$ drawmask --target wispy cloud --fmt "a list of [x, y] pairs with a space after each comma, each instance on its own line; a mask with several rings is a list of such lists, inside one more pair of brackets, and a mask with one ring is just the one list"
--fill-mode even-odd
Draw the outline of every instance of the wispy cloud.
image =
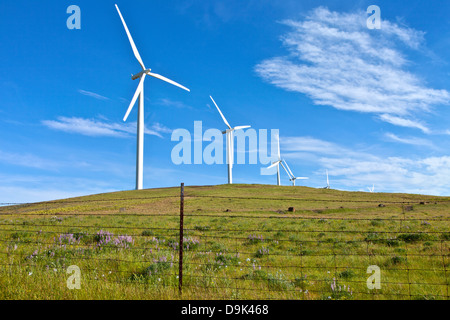
[[316, 105], [328, 105], [341, 110], [345, 110], [378, 114], [380, 119], [395, 125], [416, 128], [428, 134], [430, 130], [423, 124], [414, 119], [418, 112], [428, 112], [434, 105], [449, 104], [450, 96], [449, 91], [427, 88], [420, 79], [406, 68], [409, 63], [402, 52], [402, 48], [419, 49], [423, 43], [424, 33], [413, 29], [399, 26], [387, 20], [383, 20], [381, 29], [374, 31], [366, 28], [366, 12], [344, 13], [331, 12], [327, 8], [319, 7], [314, 10], [302, 21], [287, 20], [282, 22], [292, 30], [281, 38], [290, 55], [271, 58], [263, 61], [255, 67], [256, 72], [269, 83], [289, 91], [300, 92], [308, 95]]
[[[335, 143], [309, 137], [281, 137], [281, 144], [283, 157], [305, 164], [318, 165], [323, 168], [317, 175], [322, 175], [325, 168], [329, 171], [331, 180], [342, 187], [354, 190], [358, 188], [364, 189], [370, 185], [375, 184], [377, 190], [387, 192], [400, 192], [442, 195], [449, 195], [450, 183], [450, 156], [424, 157], [407, 157], [385, 156], [364, 151], [355, 151]], [[412, 138], [400, 138], [390, 133], [388, 137], [401, 143], [418, 144], [428, 144], [427, 140]]]
[[349, 155], [356, 155], [360, 154], [356, 152], [332, 142], [330, 142], [307, 136], [303, 137], [285, 137], [280, 140], [280, 144], [284, 151], [291, 153], [310, 153], [320, 155], [340, 155], [344, 154]]
[[77, 91], [82, 94], [87, 96], [92, 97], [99, 100], [110, 100], [110, 99], [106, 97], [93, 92], [82, 90], [81, 89]]
[[416, 137], [402, 138], [392, 133], [385, 133], [385, 135], [384, 135], [387, 140], [400, 143], [405, 144], [420, 146], [426, 146], [431, 148], [435, 148], [434, 144], [429, 140], [425, 139], [418, 138]]
[[162, 98], [157, 101], [157, 104], [168, 107], [172, 107], [182, 109], [191, 109], [193, 108], [189, 106], [184, 103], [183, 102], [170, 100], [171, 99]]
[[[72, 133], [80, 134], [88, 136], [101, 137], [118, 137], [120, 138], [129, 137], [136, 133], [136, 122], [124, 123], [119, 123], [74, 117], [61, 117], [63, 116], [57, 118], [57, 120], [43, 120], [42, 124], [52, 129]], [[162, 133], [170, 133], [172, 130], [158, 123], [154, 123], [150, 128], [144, 128], [144, 134], [154, 135], [162, 138]]]
[[27, 153], [22, 153], [6, 152], [0, 150], [0, 162], [21, 166], [33, 168], [54, 170], [60, 167], [61, 163], [48, 159], [45, 159], [35, 155]]
[[404, 127], [416, 128], [427, 134], [431, 133], [430, 132], [430, 129], [418, 121], [414, 121], [412, 120], [386, 114], [383, 114], [379, 116], [380, 119], [391, 124]]

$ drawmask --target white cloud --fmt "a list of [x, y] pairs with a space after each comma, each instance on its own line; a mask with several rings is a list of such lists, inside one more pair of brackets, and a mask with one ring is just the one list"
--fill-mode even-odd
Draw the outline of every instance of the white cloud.
[[426, 126], [419, 122], [394, 116], [387, 114], [383, 114], [378, 117], [382, 120], [397, 126], [407, 127], [416, 128], [427, 134], [431, 132], [430, 131]]
[[340, 154], [347, 151], [346, 149], [341, 147], [336, 144], [318, 139], [311, 137], [286, 137], [280, 140], [281, 145], [285, 151], [292, 152], [309, 152], [322, 154], [335, 155]]
[[[283, 157], [290, 159], [293, 163], [297, 162], [308, 165], [323, 167], [314, 174], [321, 177], [327, 167], [332, 183], [332, 187], [337, 185], [345, 189], [356, 190], [360, 188], [365, 189], [375, 183], [376, 190], [382, 192], [415, 193], [441, 195], [450, 195], [450, 156], [422, 157], [411, 156], [411, 158], [386, 156], [362, 151], [355, 151], [331, 142], [309, 137], [287, 137], [281, 139], [281, 144]], [[419, 144], [426, 144], [427, 140], [414, 138], [404, 139], [388, 133], [389, 137], [402, 143]]]
[[188, 109], [192, 109], [191, 107], [183, 103], [184, 102], [169, 100], [171, 99], [161, 98], [163, 99], [159, 99], [157, 103], [158, 104], [168, 107], [172, 107], [182, 109], [186, 108]]
[[[42, 124], [52, 129], [66, 132], [99, 137], [99, 136], [110, 137], [129, 137], [136, 133], [136, 122], [126, 123], [114, 123], [103, 121], [74, 117], [58, 117], [58, 120], [43, 120]], [[147, 134], [162, 137], [161, 133], [170, 133], [172, 130], [158, 123], [154, 123], [150, 128], [145, 127], [144, 132]]]
[[78, 92], [84, 95], [92, 97], [98, 100], [110, 100], [110, 99], [106, 97], [93, 92], [83, 90], [79, 89]]
[[414, 137], [406, 138], [402, 138], [392, 133], [385, 133], [384, 137], [391, 141], [406, 144], [420, 146], [426, 146], [430, 147], [435, 148], [432, 142], [428, 140]]
[[52, 160], [46, 159], [27, 153], [19, 153], [5, 152], [0, 150], [0, 162], [2, 162], [15, 165], [28, 167], [32, 168], [47, 169], [53, 170], [60, 167], [61, 163], [56, 162]]
[[429, 129], [424, 125], [414, 120], [413, 116], [420, 112], [428, 112], [434, 105], [449, 104], [450, 94], [445, 90], [438, 90], [426, 87], [418, 77], [406, 70], [408, 63], [398, 44], [414, 49], [419, 48], [423, 42], [423, 32], [399, 26], [386, 20], [382, 21], [382, 28], [374, 32], [366, 27], [366, 13], [337, 13], [321, 7], [314, 10], [302, 21], [287, 20], [282, 22], [292, 30], [283, 36], [282, 40], [290, 55], [271, 58], [263, 61], [255, 67], [255, 71], [266, 81], [285, 90], [304, 93], [311, 98], [316, 105], [329, 105], [337, 109], [378, 114], [382, 120], [395, 125], [413, 127], [429, 133]]

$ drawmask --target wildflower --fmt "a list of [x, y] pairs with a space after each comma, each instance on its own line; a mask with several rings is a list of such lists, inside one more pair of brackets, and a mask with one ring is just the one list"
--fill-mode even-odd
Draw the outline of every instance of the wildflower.
[[29, 272], [28, 275], [30, 276], [34, 273], [31, 272]]

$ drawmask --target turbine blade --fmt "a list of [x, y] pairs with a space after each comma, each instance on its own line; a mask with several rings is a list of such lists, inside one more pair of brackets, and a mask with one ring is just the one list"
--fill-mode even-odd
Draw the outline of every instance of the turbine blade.
[[295, 177], [295, 179], [302, 179], [300, 180], [310, 179], [307, 177]]
[[146, 69], [138, 51], [130, 33], [128, 28], [122, 15], [116, 3], [115, 6], [117, 10], [122, 22], [126, 32], [133, 51], [135, 56], [144, 71]]
[[293, 179], [291, 178], [295, 178], [294, 177], [290, 175], [290, 174], [284, 165], [282, 161], [280, 161], [280, 163], [288, 175], [291, 181]]
[[144, 79], [145, 79], [145, 75], [144, 73], [141, 77], [140, 81], [129, 106], [125, 115], [123, 119], [123, 121], [126, 121], [134, 105], [139, 94], [142, 92]]
[[176, 82], [165, 77], [161, 75], [150, 72], [147, 72], [147, 74], [154, 77], [169, 83], [187, 91], [189, 92], [191, 91], [187, 88], [181, 85]]
[[226, 119], [222, 113], [220, 109], [212, 97], [211, 95], [210, 97], [216, 107], [222, 118], [224, 122], [228, 127], [230, 129], [232, 129], [232, 127], [231, 127]]
[[277, 163], [278, 165], [280, 161], [277, 161], [275, 162], [271, 165], [268, 167], [266, 168], [269, 169], [277, 165]]
[[234, 130], [236, 130], [248, 128], [252, 127], [249, 125], [245, 125], [247, 126], [237, 126], [232, 129]]
[[290, 168], [285, 160], [283, 160], [286, 165], [286, 166], [290, 173], [293, 178], [294, 176]]

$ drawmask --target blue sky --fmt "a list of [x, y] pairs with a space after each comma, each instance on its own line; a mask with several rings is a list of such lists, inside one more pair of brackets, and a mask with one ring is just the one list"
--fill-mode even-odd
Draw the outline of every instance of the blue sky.
[[[171, 140], [171, 131], [181, 127], [193, 132], [194, 121], [202, 121], [204, 130], [211, 128], [225, 129], [222, 120], [209, 99], [211, 94], [232, 125], [250, 125], [256, 129], [280, 129], [282, 155], [296, 175], [310, 178], [297, 184], [322, 188], [326, 185], [325, 170], [329, 170], [331, 187], [344, 190], [367, 191], [367, 187], [375, 185], [375, 191], [450, 195], [450, 109], [449, 65], [450, 45], [450, 3], [446, 1], [197, 1], [19, 1], [0, 2], [0, 203], [28, 202], [114, 191], [133, 189], [135, 184], [135, 129], [137, 112], [135, 107], [126, 123], [122, 120], [137, 85], [129, 76], [140, 71], [114, 5], [118, 4], [146, 66], [190, 88], [190, 93], [153, 78], [147, 78], [145, 84], [145, 125], [144, 188], [177, 186], [181, 181], [188, 185], [222, 184], [227, 182], [227, 165], [174, 165], [171, 160], [171, 151], [177, 142]], [[260, 175], [261, 164], [240, 164], [233, 167], [233, 182], [275, 184], [277, 177]], [[81, 30], [69, 30], [66, 25], [68, 5], [77, 4], [81, 10]], [[368, 30], [366, 8], [373, 3], [381, 8], [381, 29]], [[282, 171], [282, 184], [290, 185], [286, 175]]]

